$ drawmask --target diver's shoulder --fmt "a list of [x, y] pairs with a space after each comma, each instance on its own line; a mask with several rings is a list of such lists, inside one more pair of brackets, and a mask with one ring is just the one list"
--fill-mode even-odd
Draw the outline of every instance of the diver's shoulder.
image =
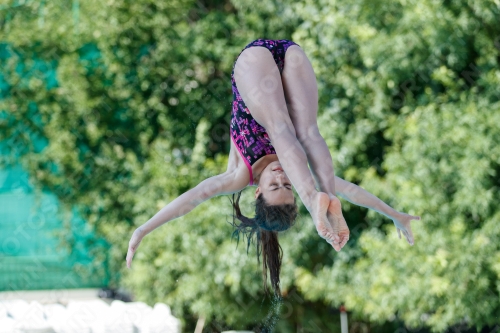
[[227, 171], [229, 176], [230, 177], [232, 182], [234, 182], [235, 186], [236, 189], [241, 190], [245, 188], [249, 184], [250, 180], [250, 174], [246, 165], [241, 165]]

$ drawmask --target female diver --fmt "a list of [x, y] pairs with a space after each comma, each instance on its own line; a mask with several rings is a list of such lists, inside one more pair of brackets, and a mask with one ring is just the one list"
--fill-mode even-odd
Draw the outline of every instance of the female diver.
[[[280, 294], [279, 280], [282, 252], [278, 242], [278, 232], [291, 228], [297, 215], [297, 205], [292, 189], [292, 183], [311, 216], [320, 237], [324, 238], [336, 251], [340, 251], [349, 239], [349, 230], [342, 214], [340, 201], [338, 195], [355, 204], [376, 210], [394, 221], [400, 239], [402, 232], [411, 246], [414, 241], [410, 224], [411, 220], [421, 218], [396, 211], [378, 198], [356, 185], [335, 176], [331, 154], [317, 126], [318, 92], [315, 74], [308, 58], [300, 46], [289, 40], [257, 39], [249, 44], [241, 51], [234, 64], [231, 77], [233, 93], [233, 102], [231, 122], [231, 144], [227, 169], [224, 173], [206, 179], [165, 206], [148, 221], [135, 230], [130, 241], [126, 261], [129, 268], [135, 252], [144, 236], [165, 223], [188, 213], [201, 203], [215, 196], [233, 194], [233, 216], [241, 222], [234, 233], [244, 232], [248, 238], [248, 247], [253, 234], [257, 234], [257, 257], [262, 251], [264, 288], [267, 292], [267, 272], [269, 268], [271, 281], [275, 294]], [[257, 187], [255, 193], [256, 203], [254, 219], [243, 216], [239, 208], [239, 198], [243, 189], [248, 185]]]

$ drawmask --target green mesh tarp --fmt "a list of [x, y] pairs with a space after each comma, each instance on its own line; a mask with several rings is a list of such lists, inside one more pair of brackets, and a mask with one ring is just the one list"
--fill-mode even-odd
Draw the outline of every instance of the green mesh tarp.
[[[89, 226], [72, 212], [63, 219], [60, 215], [61, 211], [56, 198], [49, 193], [35, 194], [28, 180], [28, 176], [19, 166], [8, 169], [0, 170], [0, 290], [21, 290], [102, 287], [106, 286], [108, 273], [105, 265], [96, 266], [92, 264], [92, 251], [98, 249], [105, 250], [104, 242], [97, 239]], [[62, 233], [64, 220], [69, 220], [66, 232]], [[69, 248], [62, 245], [63, 240], [70, 244]]]
[[[19, 166], [14, 166], [7, 169], [0, 169], [0, 291], [95, 287], [106, 287], [109, 274], [106, 263], [106, 241], [97, 238], [88, 224], [77, 215], [76, 209], [61, 216], [62, 210], [55, 196], [48, 192], [36, 193], [29, 182], [29, 175]], [[48, 89], [57, 85], [55, 63], [34, 58], [35, 68], [42, 73]], [[5, 60], [15, 55], [8, 44], [0, 42], [0, 60]], [[9, 94], [10, 88], [0, 72], [0, 98], [4, 98]], [[44, 137], [30, 137], [37, 151], [43, 150], [47, 143]], [[0, 142], [0, 154], [12, 154], [10, 147], [13, 143]], [[96, 49], [88, 47], [84, 51], [82, 57], [91, 56]], [[29, 120], [43, 127], [39, 118], [33, 117]], [[23, 153], [23, 147], [16, 146], [16, 151]], [[29, 107], [36, 107], [33, 101]], [[0, 116], [4, 116], [1, 109]]]

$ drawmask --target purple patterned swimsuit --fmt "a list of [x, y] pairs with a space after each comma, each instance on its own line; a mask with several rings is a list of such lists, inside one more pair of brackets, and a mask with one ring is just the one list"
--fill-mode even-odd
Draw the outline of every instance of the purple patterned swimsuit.
[[[236, 60], [232, 71], [231, 78], [233, 95], [232, 114], [230, 127], [231, 137], [234, 143], [246, 164], [250, 174], [250, 181], [249, 185], [253, 185], [253, 180], [252, 165], [263, 156], [270, 154], [276, 154], [275, 150], [271, 143], [265, 128], [258, 124], [251, 115], [236, 86], [234, 78], [234, 71]], [[246, 49], [255, 46], [261, 46], [265, 47], [271, 52], [281, 74], [284, 66], [284, 61], [286, 50], [292, 45], [299, 45], [292, 41], [286, 40], [257, 39], [248, 44], [240, 53], [240, 54]]]

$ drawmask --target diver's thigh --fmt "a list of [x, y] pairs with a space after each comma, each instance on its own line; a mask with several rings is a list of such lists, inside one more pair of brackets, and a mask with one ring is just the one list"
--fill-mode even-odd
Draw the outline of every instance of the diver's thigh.
[[238, 90], [244, 102], [248, 108], [253, 118], [271, 135], [278, 134], [284, 130], [290, 130], [295, 134], [292, 122], [288, 113], [280, 73], [276, 64], [270, 51], [263, 47], [252, 47], [243, 51], [238, 58], [235, 64], [234, 73], [234, 79]]
[[318, 91], [316, 77], [310, 61], [304, 51], [297, 45], [292, 45], [287, 50], [285, 57], [284, 66], [282, 74], [282, 84], [287, 102], [287, 106], [290, 117], [296, 131], [297, 138], [301, 141], [308, 139], [315, 140], [318, 133], [317, 126], [318, 98]]

